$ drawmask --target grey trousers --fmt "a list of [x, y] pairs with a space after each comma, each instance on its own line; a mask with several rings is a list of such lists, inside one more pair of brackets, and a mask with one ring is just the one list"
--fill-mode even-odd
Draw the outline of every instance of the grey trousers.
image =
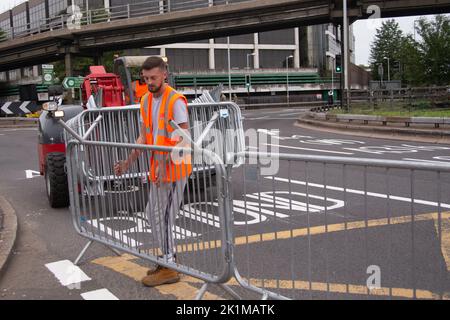
[[158, 184], [151, 182], [149, 193], [149, 199], [146, 208], [146, 215], [149, 223], [152, 229], [152, 233], [156, 236], [159, 246], [164, 256], [169, 259], [173, 258], [176, 253], [174, 230], [174, 223], [183, 199], [184, 190], [186, 186], [187, 179], [183, 179], [176, 182], [162, 182]]

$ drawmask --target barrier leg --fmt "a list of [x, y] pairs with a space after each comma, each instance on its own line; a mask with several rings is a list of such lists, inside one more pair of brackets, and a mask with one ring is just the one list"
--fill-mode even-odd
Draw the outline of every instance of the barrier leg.
[[227, 285], [223, 284], [219, 284], [220, 287], [230, 295], [234, 298], [238, 300], [242, 300], [242, 297], [240, 296]]
[[206, 292], [207, 286], [208, 288], [208, 283], [204, 283], [198, 293], [196, 297], [195, 296], [195, 300], [201, 300]]
[[91, 245], [93, 242], [91, 239], [85, 246], [80, 253], [74, 262], [74, 265], [78, 265], [80, 260], [87, 250]]

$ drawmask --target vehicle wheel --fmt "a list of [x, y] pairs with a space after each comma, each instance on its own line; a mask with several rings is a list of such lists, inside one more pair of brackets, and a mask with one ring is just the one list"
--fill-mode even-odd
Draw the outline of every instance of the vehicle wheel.
[[50, 205], [54, 208], [67, 207], [69, 204], [69, 195], [67, 175], [65, 169], [65, 163], [66, 159], [64, 153], [49, 153], [46, 158], [45, 178], [47, 194]]

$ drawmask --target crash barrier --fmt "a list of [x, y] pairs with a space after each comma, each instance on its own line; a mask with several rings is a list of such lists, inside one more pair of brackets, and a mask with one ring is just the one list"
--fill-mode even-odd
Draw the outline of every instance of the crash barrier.
[[[225, 168], [219, 157], [206, 151], [199, 151], [206, 162], [192, 164], [206, 174], [195, 184], [187, 184], [185, 189], [181, 179], [174, 183], [171, 178], [179, 175], [182, 170], [187, 170], [187, 164], [161, 171], [159, 183], [149, 182], [149, 178], [155, 171], [149, 167], [152, 160], [159, 156], [158, 165], [163, 169], [171, 156], [185, 151], [186, 157], [192, 153], [192, 149], [117, 143], [82, 141], [71, 140], [67, 147], [67, 163], [71, 204], [70, 208], [75, 228], [80, 235], [91, 240], [95, 241], [203, 280], [210, 283], [225, 283], [231, 276], [230, 248], [231, 238], [228, 218], [225, 216], [226, 208], [227, 185], [224, 180], [225, 176]], [[141, 154], [125, 173], [119, 175], [111, 168], [121, 160], [126, 159], [133, 150], [140, 150]], [[162, 248], [173, 242], [175, 243], [176, 261], [170, 261], [163, 257]], [[171, 210], [176, 221], [168, 237], [162, 237], [168, 224], [165, 222], [166, 210]], [[158, 220], [155, 214], [158, 210], [161, 214]], [[87, 246], [75, 262], [78, 263]], [[211, 162], [214, 166], [215, 175], [211, 171]], [[86, 175], [81, 162], [90, 174]], [[167, 206], [167, 202], [174, 205]]]
[[[381, 296], [385, 298], [445, 298], [450, 289], [448, 281], [448, 240], [450, 236], [450, 197], [448, 193], [450, 181], [450, 164], [426, 163], [355, 158], [248, 152], [244, 152], [239, 155], [246, 158], [245, 164], [234, 170], [229, 179], [233, 193], [230, 215], [234, 218], [233, 234], [234, 240], [233, 257], [235, 277], [240, 285], [266, 298], [283, 299], [368, 298]], [[277, 173], [263, 173], [275, 162], [278, 167]], [[442, 260], [447, 259], [447, 266]]]
[[342, 121], [346, 121], [350, 122], [355, 121], [360, 121], [367, 125], [370, 122], [375, 122], [381, 124], [385, 126], [389, 123], [399, 123], [404, 124], [407, 128], [412, 124], [427, 124], [434, 125], [435, 128], [439, 128], [440, 125], [450, 125], [450, 118], [442, 117], [406, 117], [384, 116], [367, 115], [349, 114], [333, 114], [315, 113], [311, 112], [307, 114], [313, 118], [320, 120]]

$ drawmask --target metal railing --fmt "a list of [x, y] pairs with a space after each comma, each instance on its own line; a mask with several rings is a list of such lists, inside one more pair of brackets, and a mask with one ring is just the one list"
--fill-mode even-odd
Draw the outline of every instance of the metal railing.
[[[338, 157], [252, 152], [244, 152], [239, 155], [247, 159], [245, 164], [233, 172], [230, 182], [233, 187], [232, 207], [234, 245], [233, 256], [235, 277], [240, 285], [266, 298], [285, 299], [312, 299], [339, 298], [354, 299], [382, 297], [386, 299], [401, 298], [446, 299], [450, 290], [447, 266], [442, 263], [442, 254], [448, 261], [448, 245], [450, 213], [450, 196], [447, 191], [450, 183], [450, 164], [444, 164]], [[269, 163], [279, 162], [278, 175], [263, 175], [264, 168]]]
[[[71, 210], [75, 227], [79, 234], [89, 239], [206, 281], [196, 298], [201, 298], [210, 283], [218, 284], [235, 298], [241, 297], [224, 284], [234, 284], [247, 289], [248, 297], [261, 296], [265, 299], [388, 298], [445, 299], [449, 297], [450, 287], [447, 280], [450, 261], [448, 242], [450, 235], [450, 164], [291, 154], [237, 151], [229, 150], [223, 154], [208, 149], [201, 143], [219, 120], [220, 114], [211, 106], [198, 106], [202, 112], [190, 112], [190, 118], [199, 115], [201, 119], [208, 119], [198, 136], [192, 131], [193, 140], [189, 149], [137, 145], [125, 142], [127, 121], [121, 126], [110, 120], [110, 110], [101, 109], [99, 113], [90, 112], [89, 128], [85, 128], [84, 137], [72, 132], [78, 140], [69, 142], [67, 158], [70, 181]], [[147, 212], [152, 183], [149, 178], [152, 153], [164, 152], [166, 162], [170, 154], [181, 151], [191, 154], [194, 172], [206, 172], [186, 185], [186, 189], [175, 193], [181, 204], [175, 210], [172, 234], [177, 256], [176, 263], [162, 258], [158, 230], [161, 226]], [[142, 154], [123, 176], [116, 176], [112, 166], [138, 148]], [[232, 121], [222, 125], [222, 130], [231, 126]], [[240, 166], [233, 166], [231, 159], [237, 159]], [[164, 195], [158, 195], [155, 199], [164, 199]], [[229, 112], [231, 118], [240, 116]], [[117, 115], [123, 111], [115, 107]], [[102, 121], [106, 125], [102, 133]], [[87, 246], [76, 260], [80, 259]]]

